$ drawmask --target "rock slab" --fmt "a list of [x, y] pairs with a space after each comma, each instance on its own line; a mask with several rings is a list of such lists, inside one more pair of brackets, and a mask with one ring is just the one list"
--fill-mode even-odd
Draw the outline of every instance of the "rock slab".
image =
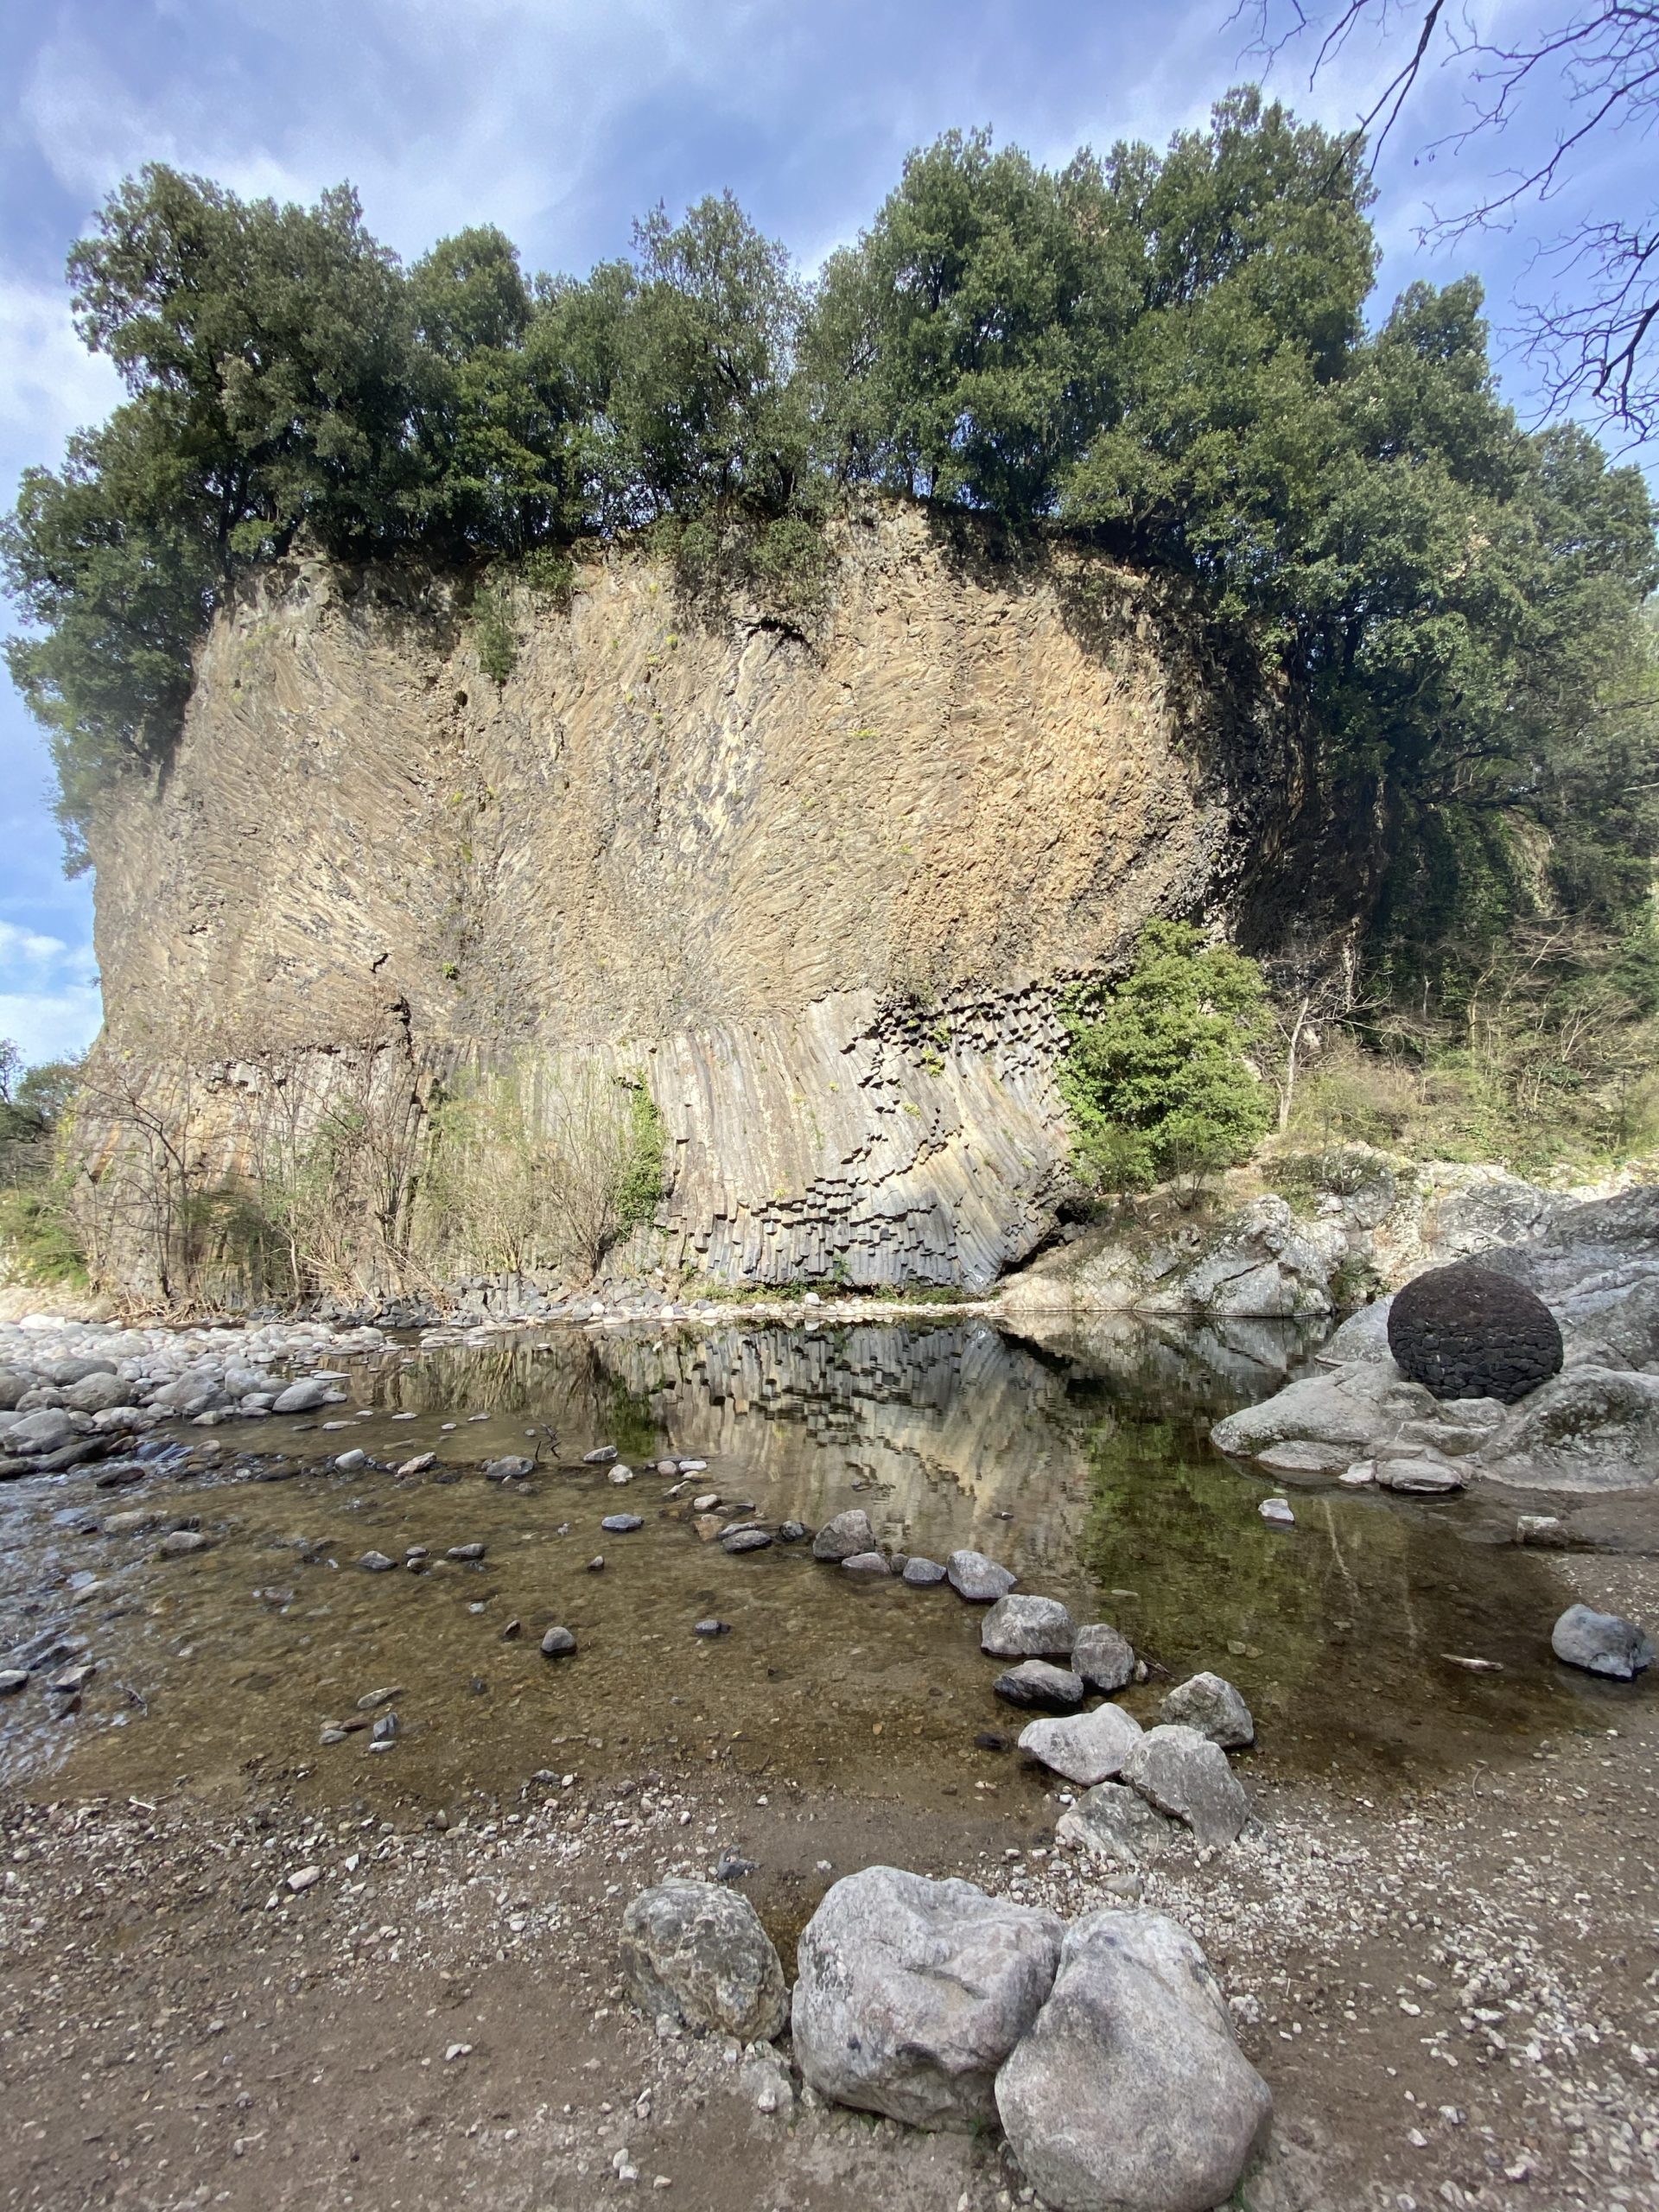
[[928, 2129], [969, 2130], [995, 2121], [995, 2074], [1036, 2017], [1052, 1986], [1060, 1951], [1062, 1923], [1051, 1913], [994, 1898], [963, 1879], [936, 1881], [902, 1870], [875, 1866], [834, 1884], [801, 1935], [791, 2019], [795, 2056], [806, 2081], [822, 2097]]

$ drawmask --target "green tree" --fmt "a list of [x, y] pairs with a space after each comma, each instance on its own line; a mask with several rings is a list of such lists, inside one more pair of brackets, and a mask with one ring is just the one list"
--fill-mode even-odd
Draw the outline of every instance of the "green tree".
[[1270, 1096], [1249, 1062], [1249, 1049], [1261, 1032], [1264, 988], [1257, 965], [1225, 945], [1206, 945], [1199, 931], [1190, 925], [1159, 921], [1143, 931], [1128, 971], [1119, 980], [1084, 988], [1074, 995], [1064, 1014], [1069, 1044], [1059, 1070], [1059, 1089], [1072, 1118], [1075, 1159], [1084, 1175], [1102, 1189], [1140, 1189], [1167, 1178], [1199, 1175], [1245, 1160], [1271, 1124]]

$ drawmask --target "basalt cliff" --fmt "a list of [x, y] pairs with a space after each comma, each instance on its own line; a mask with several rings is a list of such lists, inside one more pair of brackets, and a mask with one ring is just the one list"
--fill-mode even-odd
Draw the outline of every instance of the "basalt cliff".
[[[461, 1069], [508, 1071], [530, 1103], [583, 1062], [643, 1080], [665, 1130], [664, 1195], [627, 1263], [731, 1281], [988, 1284], [1049, 1233], [1065, 1150], [1053, 1078], [1059, 997], [1072, 979], [1111, 967], [1149, 916], [1238, 917], [1287, 836], [1295, 773], [1274, 713], [1205, 664], [1191, 626], [1141, 578], [1051, 550], [1016, 563], [941, 534], [921, 512], [893, 507], [845, 526], [828, 607], [800, 625], [739, 604], [711, 617], [688, 611], [664, 567], [619, 548], [580, 566], [567, 601], [518, 599], [517, 664], [502, 683], [485, 676], [465, 613], [440, 583], [296, 562], [251, 585], [206, 639], [183, 735], [163, 772], [115, 792], [92, 837], [106, 1027], [93, 1064], [164, 1111], [185, 1080], [207, 1102], [196, 1137], [232, 1173], [253, 1100], [302, 1078], [314, 1099], [368, 1064], [421, 1089]], [[92, 1105], [78, 1140], [92, 1165], [121, 1140]]]

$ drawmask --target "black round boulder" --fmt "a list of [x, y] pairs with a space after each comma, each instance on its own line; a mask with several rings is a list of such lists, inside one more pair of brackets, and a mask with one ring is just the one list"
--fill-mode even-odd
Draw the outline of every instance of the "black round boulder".
[[1484, 1396], [1511, 1404], [1559, 1372], [1563, 1363], [1563, 1343], [1555, 1319], [1543, 1301], [1527, 1287], [1504, 1275], [1464, 1262], [1429, 1270], [1411, 1281], [1395, 1296], [1388, 1320], [1389, 1349], [1402, 1372], [1441, 1400]]

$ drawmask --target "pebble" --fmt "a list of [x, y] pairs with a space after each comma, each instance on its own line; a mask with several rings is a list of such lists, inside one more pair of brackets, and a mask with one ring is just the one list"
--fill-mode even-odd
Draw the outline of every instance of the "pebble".
[[[7, 1695], [21, 1691], [31, 1679], [29, 1670], [19, 1669], [0, 1670], [0, 1695]], [[719, 1632], [721, 1624], [715, 1624], [709, 1632]], [[703, 1626], [700, 1624], [698, 1633], [704, 1632]]]
[[589, 1573], [599, 1573], [603, 1571], [606, 1564], [603, 1554], [594, 1556], [588, 1563], [587, 1569]]
[[645, 1526], [642, 1516], [629, 1512], [607, 1516], [601, 1522], [601, 1529], [607, 1533], [632, 1533]]
[[368, 1463], [368, 1456], [363, 1447], [354, 1447], [336, 1456], [333, 1464], [337, 1471], [352, 1472], [365, 1467]]
[[618, 1451], [614, 1446], [604, 1445], [596, 1447], [582, 1455], [582, 1463], [588, 1465], [601, 1465], [618, 1459]]
[[378, 1573], [392, 1570], [394, 1563], [385, 1554], [375, 1550], [369, 1550], [360, 1556], [356, 1563], [364, 1572]]
[[486, 1548], [482, 1541], [473, 1541], [449, 1548], [444, 1556], [451, 1561], [461, 1562], [476, 1561], [485, 1558]]
[[543, 1656], [552, 1657], [571, 1654], [576, 1650], [576, 1638], [569, 1629], [556, 1624], [547, 1630], [541, 1641], [541, 1650]]
[[626, 1465], [615, 1465], [608, 1469], [607, 1478], [612, 1484], [620, 1485], [629, 1483], [634, 1478], [634, 1470]]
[[715, 1637], [730, 1633], [730, 1624], [712, 1616], [698, 1621], [694, 1627], [694, 1634], [702, 1637]]
[[424, 1471], [436, 1463], [436, 1453], [429, 1452], [416, 1455], [400, 1464], [394, 1471], [400, 1477], [408, 1477]]
[[286, 1885], [292, 1893], [300, 1894], [315, 1885], [321, 1878], [321, 1869], [315, 1866], [309, 1866], [297, 1870], [287, 1877]]
[[159, 1547], [159, 1555], [164, 1558], [173, 1558], [190, 1555], [209, 1548], [210, 1540], [199, 1531], [176, 1530], [163, 1537]]
[[721, 1501], [718, 1492], [706, 1492], [694, 1497], [692, 1501], [693, 1511], [701, 1514], [714, 1512], [720, 1505]]
[[902, 1580], [912, 1586], [931, 1586], [945, 1581], [947, 1571], [943, 1565], [925, 1557], [912, 1555], [907, 1559], [902, 1572]]
[[1258, 1509], [1260, 1516], [1269, 1522], [1278, 1525], [1294, 1525], [1295, 1516], [1287, 1501], [1282, 1497], [1274, 1497], [1262, 1500]]
[[356, 1700], [356, 1708], [360, 1712], [372, 1712], [389, 1703], [402, 1693], [402, 1685], [396, 1685], [374, 1689]]

